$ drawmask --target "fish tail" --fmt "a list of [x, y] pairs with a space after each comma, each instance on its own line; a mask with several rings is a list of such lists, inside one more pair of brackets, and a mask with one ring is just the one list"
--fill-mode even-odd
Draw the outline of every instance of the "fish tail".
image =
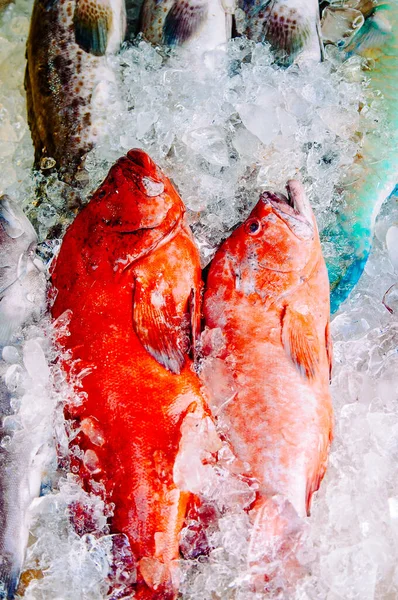
[[254, 522], [250, 537], [248, 553], [248, 564], [252, 584], [257, 592], [271, 591], [272, 587], [272, 581], [277, 576], [280, 583], [280, 568], [283, 563], [284, 574], [290, 581], [299, 575], [300, 567], [294, 553], [297, 542], [303, 531], [304, 525], [292, 504], [282, 496], [276, 495], [261, 500], [251, 512]]

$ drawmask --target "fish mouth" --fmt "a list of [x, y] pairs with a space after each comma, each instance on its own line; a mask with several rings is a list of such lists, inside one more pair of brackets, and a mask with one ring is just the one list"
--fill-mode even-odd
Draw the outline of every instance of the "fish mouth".
[[286, 187], [287, 195], [281, 193], [265, 191], [262, 195], [262, 199], [265, 204], [270, 204], [278, 215], [298, 237], [305, 239], [311, 239], [314, 235], [313, 215], [311, 206], [307, 198], [302, 185], [298, 180], [288, 180]]
[[157, 169], [156, 165], [147, 153], [141, 149], [135, 148], [128, 151], [127, 156], [130, 162], [140, 168], [149, 173], [156, 173]]

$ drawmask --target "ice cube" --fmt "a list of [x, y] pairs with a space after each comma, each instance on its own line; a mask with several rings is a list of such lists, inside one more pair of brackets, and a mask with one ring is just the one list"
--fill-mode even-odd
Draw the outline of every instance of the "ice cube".
[[398, 271], [398, 226], [394, 225], [388, 229], [386, 236], [386, 243], [389, 257], [395, 269]]
[[277, 116], [276, 108], [272, 107], [268, 107], [267, 109], [255, 104], [247, 103], [249, 104], [238, 104], [236, 108], [243, 123], [247, 130], [257, 137], [261, 142], [267, 145], [273, 141], [279, 132], [280, 128]]

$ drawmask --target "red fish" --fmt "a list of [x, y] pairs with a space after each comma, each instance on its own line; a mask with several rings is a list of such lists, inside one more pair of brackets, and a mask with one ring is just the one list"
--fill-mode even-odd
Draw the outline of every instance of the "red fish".
[[103, 482], [107, 500], [115, 505], [111, 528], [128, 536], [138, 567], [138, 576], [134, 598], [174, 598], [177, 592], [174, 562], [179, 557], [178, 538], [191, 494], [198, 492], [210, 466], [205, 464], [219, 448], [219, 441], [189, 355], [198, 334], [200, 317], [201, 274], [199, 256], [186, 220], [184, 205], [170, 182], [143, 151], [133, 149], [113, 166], [104, 182], [67, 231], [52, 276], [52, 283], [58, 291], [52, 310], [53, 317], [58, 319], [66, 310], [70, 313], [69, 335], [62, 337], [62, 344], [71, 355], [65, 367], [73, 383], [72, 372], [78, 368], [85, 375], [81, 383], [86, 398], [82, 405], [68, 408], [78, 435], [73, 442], [85, 456], [79, 461], [80, 475], [88, 487], [92, 481]]
[[[249, 564], [266, 573], [268, 564], [279, 556], [278, 551], [294, 531], [300, 519], [309, 513], [313, 493], [318, 489], [325, 472], [329, 448], [332, 437], [332, 408], [329, 386], [332, 353], [329, 326], [329, 283], [314, 216], [300, 182], [290, 181], [287, 187], [289, 197], [265, 192], [245, 223], [238, 227], [218, 250], [209, 270], [204, 301], [205, 324], [209, 329], [218, 328], [224, 336], [225, 348], [210, 360], [204, 374], [206, 381], [211, 382], [215, 372], [223, 374], [224, 386], [217, 379], [215, 391], [229, 388], [229, 396], [219, 409], [235, 454], [257, 480], [259, 487], [257, 500], [251, 512], [253, 524], [248, 557]], [[221, 401], [213, 395], [213, 402]]]

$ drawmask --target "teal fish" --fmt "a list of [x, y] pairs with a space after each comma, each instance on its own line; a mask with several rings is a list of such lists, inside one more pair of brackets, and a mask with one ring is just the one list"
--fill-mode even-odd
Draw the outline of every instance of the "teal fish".
[[325, 247], [333, 249], [329, 256], [325, 253], [331, 286], [331, 309], [334, 313], [350, 293], [358, 281], [363, 271], [371, 249], [374, 224], [382, 202], [393, 192], [397, 180], [398, 166], [398, 2], [385, 2], [376, 6], [361, 28], [344, 51], [348, 57], [355, 54], [371, 59], [368, 73], [370, 89], [381, 93], [384, 99], [384, 113], [381, 117], [383, 131], [388, 123], [389, 139], [377, 127], [367, 134], [352, 169], [348, 174], [350, 180], [344, 187], [343, 203], [338, 212], [332, 225], [328, 226], [321, 234]]

